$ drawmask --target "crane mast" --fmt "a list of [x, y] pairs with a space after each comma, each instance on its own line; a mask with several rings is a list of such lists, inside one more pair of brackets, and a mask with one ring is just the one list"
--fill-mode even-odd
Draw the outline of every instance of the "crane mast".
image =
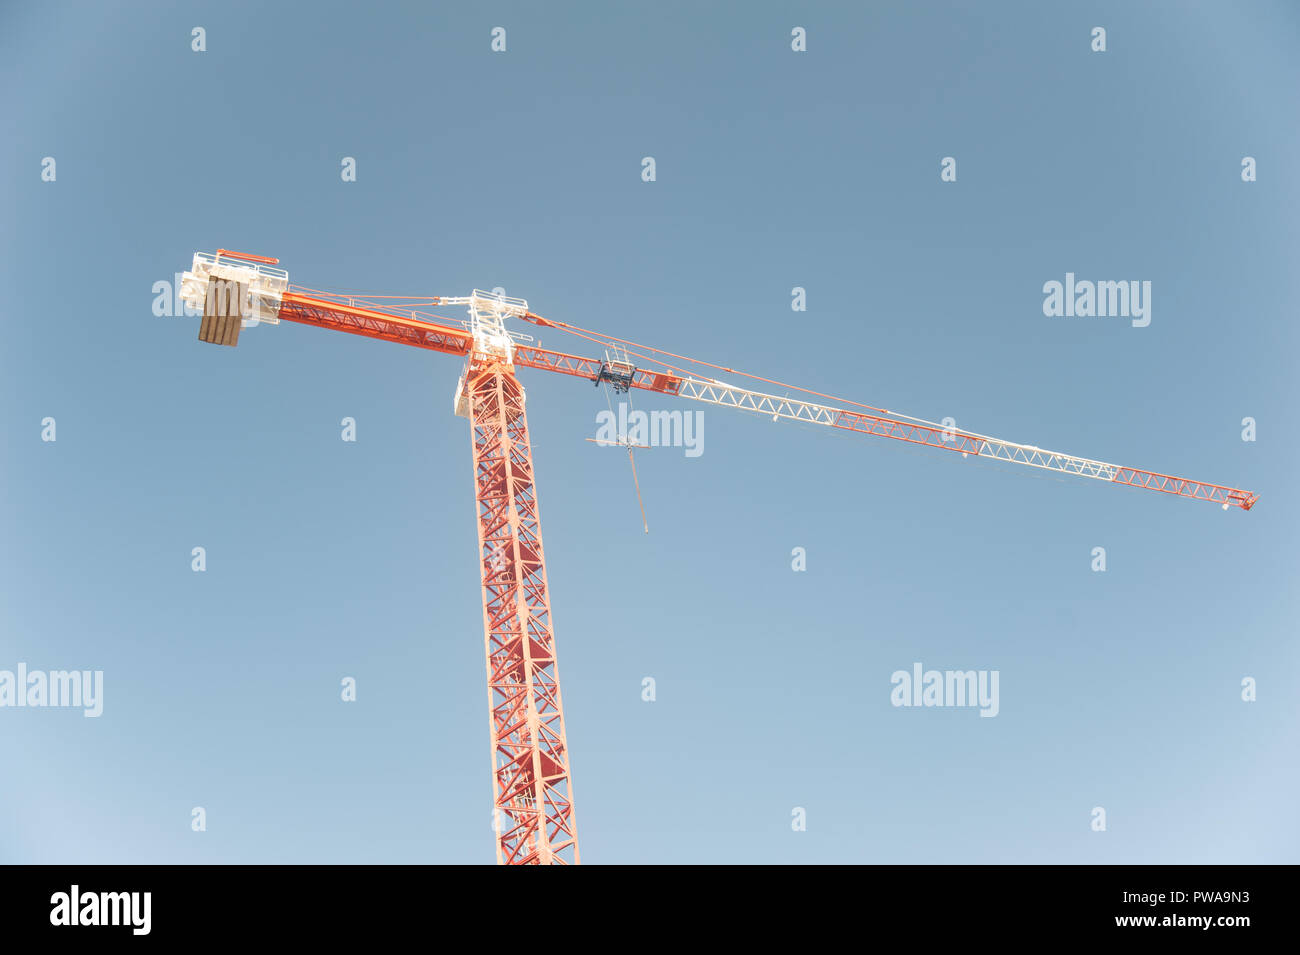
[[579, 856], [565, 728], [536, 487], [525, 407], [525, 392], [514, 373], [512, 341], [504, 326], [504, 317], [527, 312], [527, 302], [477, 291], [465, 301], [449, 300], [444, 303], [470, 305], [472, 346], [454, 396], [454, 412], [470, 420], [485, 641], [497, 859], [502, 864], [578, 864]]
[[[244, 325], [290, 321], [465, 357], [452, 404], [456, 414], [469, 419], [484, 630], [497, 861], [502, 864], [578, 864], [579, 856], [571, 777], [524, 390], [515, 373], [518, 367], [536, 368], [613, 386], [615, 391], [643, 390], [787, 420], [803, 422], [1047, 470], [1250, 510], [1259, 498], [1253, 492], [1085, 458], [1003, 440], [856, 403], [830, 404], [809, 398], [836, 399], [789, 385], [781, 396], [682, 369], [666, 360], [672, 358], [738, 375], [743, 373], [542, 318], [529, 310], [527, 301], [476, 289], [470, 296], [413, 298], [341, 295], [290, 286], [276, 259], [221, 250], [197, 254], [182, 278], [181, 299], [202, 311], [199, 339], [233, 347]], [[508, 317], [569, 332], [607, 347], [605, 360], [548, 350], [506, 327]], [[470, 318], [458, 322], [424, 312], [425, 308], [464, 305]], [[750, 374], [742, 377], [779, 386]]]

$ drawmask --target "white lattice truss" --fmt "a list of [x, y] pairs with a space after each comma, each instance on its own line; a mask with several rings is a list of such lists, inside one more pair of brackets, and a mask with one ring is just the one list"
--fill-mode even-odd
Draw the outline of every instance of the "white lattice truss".
[[969, 455], [996, 459], [1040, 469], [1140, 487], [1220, 503], [1225, 509], [1232, 504], [1249, 510], [1257, 496], [1236, 489], [1103, 462], [993, 438], [902, 415], [894, 417], [847, 410], [786, 397], [773, 396], [720, 382], [682, 377], [678, 396], [782, 419], [807, 422], [915, 443]]

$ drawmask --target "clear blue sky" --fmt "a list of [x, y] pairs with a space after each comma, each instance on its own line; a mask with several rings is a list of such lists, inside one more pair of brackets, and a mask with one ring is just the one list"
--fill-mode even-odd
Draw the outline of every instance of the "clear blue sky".
[[[458, 359], [297, 325], [247, 329], [235, 350], [197, 343], [197, 319], [154, 316], [152, 287], [218, 246], [279, 256], [295, 284], [447, 296], [500, 285], [546, 316], [1008, 439], [1261, 492], [1248, 513], [709, 408], [701, 457], [655, 448], [637, 458], [652, 533], [643, 535], [625, 455], [590, 444], [604, 396], [578, 380], [524, 370], [585, 862], [1298, 862], [1295, 294], [1300, 8], [1290, 3], [596, 5], [226, 4], [7, 4], [0, 12], [0, 78], [7, 132], [0, 144], [1, 669], [103, 669], [105, 712], [0, 709], [0, 862], [492, 862], [484, 666], [467, 423], [450, 412]], [[1152, 324], [1044, 317], [1042, 285], [1065, 276], [1152, 281]], [[925, 667], [1000, 671], [1000, 714], [890, 706], [891, 673]], [[592, 353], [579, 342], [545, 332], [544, 345]], [[940, 183], [941, 157], [957, 158], [958, 182]], [[359, 681], [355, 705], [338, 700], [343, 676]], [[807, 53], [790, 51], [791, 27], [807, 28]], [[1241, 157], [1256, 157], [1258, 182], [1241, 182]], [[808, 312], [790, 311], [792, 287], [807, 288]], [[490, 51], [492, 27], [506, 27], [508, 52]], [[339, 440], [343, 416], [357, 419], [357, 443]], [[207, 572], [190, 571], [192, 547], [207, 548]], [[1090, 831], [1092, 807], [1106, 808], [1108, 832]], [[357, 182], [340, 181], [342, 157], [356, 157]], [[641, 157], [656, 157], [657, 182], [641, 181]], [[207, 809], [208, 831], [190, 831], [193, 806]], [[1240, 700], [1242, 678], [1258, 680], [1258, 702]], [[191, 52], [192, 27], [205, 27], [207, 52]], [[44, 417], [57, 418], [57, 442], [40, 441]], [[791, 831], [792, 808], [807, 809], [807, 832]], [[792, 548], [806, 548], [807, 572], [791, 571]], [[1257, 419], [1258, 441], [1240, 440], [1245, 416]], [[657, 702], [641, 701], [643, 677], [657, 680]]]

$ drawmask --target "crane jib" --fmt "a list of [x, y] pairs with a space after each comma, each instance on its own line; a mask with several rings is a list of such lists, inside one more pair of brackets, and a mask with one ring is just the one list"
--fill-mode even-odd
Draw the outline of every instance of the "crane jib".
[[[475, 344], [474, 320], [480, 322], [485, 310], [550, 329], [561, 330], [613, 346], [618, 357], [603, 360], [553, 351], [523, 343], [527, 336], [499, 334], [494, 353], [508, 365], [542, 369], [611, 385], [618, 392], [639, 389], [786, 419], [824, 425], [843, 430], [1129, 486], [1251, 510], [1259, 496], [1253, 492], [1088, 459], [975, 434], [905, 416], [844, 409], [795, 398], [779, 397], [720, 381], [675, 373], [681, 369], [639, 367], [628, 359], [628, 343], [533, 314], [524, 300], [478, 291], [469, 297], [433, 298], [423, 304], [470, 305], [472, 321], [457, 326], [414, 307], [406, 309], [368, 299], [289, 288], [287, 274], [274, 258], [220, 249], [215, 253], [196, 253], [192, 270], [183, 275], [181, 299], [202, 311], [199, 338], [206, 343], [236, 346], [241, 327], [286, 320], [461, 356], [471, 355]], [[711, 366], [726, 373], [743, 374], [718, 366]]]

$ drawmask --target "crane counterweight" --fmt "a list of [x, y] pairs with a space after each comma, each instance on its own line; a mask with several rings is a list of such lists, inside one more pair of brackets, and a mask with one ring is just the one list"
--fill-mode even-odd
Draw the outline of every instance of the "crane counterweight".
[[205, 313], [223, 318], [238, 317], [242, 328], [263, 322], [278, 324], [283, 295], [288, 290], [288, 272], [272, 265], [276, 260], [258, 256], [247, 256], [219, 249], [217, 253], [195, 253], [191, 268], [181, 276], [180, 300]]

